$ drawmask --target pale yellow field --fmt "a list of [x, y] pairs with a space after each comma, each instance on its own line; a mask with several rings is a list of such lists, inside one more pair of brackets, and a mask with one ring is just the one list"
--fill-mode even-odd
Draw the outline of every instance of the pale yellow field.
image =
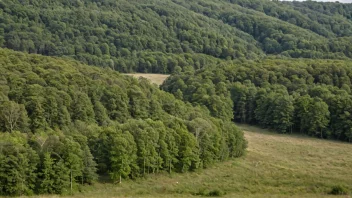
[[[88, 186], [83, 188], [81, 193], [77, 193], [72, 197], [82, 198], [105, 197], [200, 197], [198, 194], [203, 191], [219, 190], [225, 193], [224, 197], [293, 197], [297, 198], [304, 197], [335, 197], [328, 194], [333, 186], [339, 184], [345, 186], [351, 194], [352, 190], [352, 144], [317, 139], [313, 138], [291, 135], [283, 135], [272, 133], [258, 128], [245, 125], [239, 125], [244, 131], [249, 144], [247, 155], [241, 158], [217, 164], [211, 168], [192, 173], [177, 174], [169, 175], [167, 173], [156, 175], [150, 175], [146, 178], [139, 179], [136, 181], [125, 181], [121, 184], [97, 184], [93, 186]], [[60, 197], [58, 196], [40, 196], [43, 197]], [[348, 194], [339, 197], [350, 197]]]
[[165, 80], [166, 78], [170, 76], [171, 75], [158, 74], [142, 73], [135, 73], [131, 74], [125, 74], [131, 76], [138, 78], [141, 77], [143, 77], [151, 81], [151, 83], [158, 84], [156, 85], [161, 85]]

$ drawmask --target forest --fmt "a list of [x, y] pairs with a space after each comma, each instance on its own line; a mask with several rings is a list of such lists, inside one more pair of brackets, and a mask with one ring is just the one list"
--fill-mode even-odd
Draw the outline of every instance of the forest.
[[[215, 163], [245, 156], [248, 144], [243, 132], [234, 123], [254, 125], [283, 134], [295, 133], [325, 139], [352, 143], [352, 4], [313, 2], [286, 2], [266, 0], [99, 0], [0, 0], [0, 196], [21, 196], [43, 194], [71, 195], [103, 178], [114, 184], [146, 177], [160, 173], [166, 174], [191, 172], [212, 167]], [[136, 79], [122, 73], [137, 73], [171, 74], [169, 78], [159, 87], [144, 78]]]
[[61, 194], [68, 194], [76, 190], [83, 184], [90, 184], [96, 181], [99, 175], [108, 175], [113, 181], [118, 182], [125, 178], [130, 179], [144, 176], [150, 173], [167, 172], [185, 172], [207, 167], [216, 162], [243, 155], [246, 144], [243, 134], [231, 121], [211, 117], [208, 110], [201, 106], [194, 106], [176, 99], [173, 95], [164, 92], [144, 79], [136, 79], [116, 73], [109, 69], [104, 70], [83, 65], [77, 61], [25, 54], [4, 49], [0, 49], [0, 128], [0, 165], [0, 195]]
[[49, 56], [61, 56], [70, 57], [88, 64], [104, 67], [109, 67], [118, 71], [127, 72], [131, 71], [161, 73], [171, 73], [174, 67], [192, 64], [196, 67], [201, 67], [217, 60], [215, 58], [227, 58], [246, 57], [254, 58], [263, 55], [262, 51], [256, 47], [257, 43], [251, 36], [213, 19], [200, 15], [196, 15], [192, 12], [182, 8], [168, 1], [160, 3], [156, 0], [146, 1], [117, 1], [113, 0], [103, 1], [73, 1], [69, 0], [51, 1], [47, 0], [33, 1], [4, 0], [0, 2], [0, 32], [4, 35], [0, 39], [0, 46], [30, 53], [36, 53]]
[[339, 3], [320, 3], [312, 1], [302, 2], [284, 2], [264, 0], [197, 0], [193, 1], [179, 0], [165, 0], [161, 1], [153, 0], [142, 1], [112, 0], [99, 1], [93, 0], [61, 0], [57, 1], [45, 0], [34, 1], [30, 0], [1, 0], [0, 5], [0, 47], [9, 48], [14, 50], [51, 56], [69, 57], [90, 65], [110, 68], [121, 72], [172, 73], [176, 66], [184, 67], [190, 65], [197, 69], [216, 63], [234, 59], [255, 60], [261, 59], [271, 55], [281, 57], [333, 59], [352, 59], [352, 16], [352, 5]]
[[233, 120], [237, 122], [259, 125], [266, 128], [271, 128], [281, 133], [287, 133], [298, 132], [321, 138], [335, 139], [352, 142], [352, 98], [351, 91], [352, 61], [297, 59], [282, 60], [278, 59], [267, 59], [263, 61], [228, 64], [220, 65], [199, 70], [187, 70], [173, 75], [164, 82], [162, 89], [175, 95], [175, 97], [190, 102], [195, 105], [205, 105], [209, 110], [212, 116], [227, 120]]

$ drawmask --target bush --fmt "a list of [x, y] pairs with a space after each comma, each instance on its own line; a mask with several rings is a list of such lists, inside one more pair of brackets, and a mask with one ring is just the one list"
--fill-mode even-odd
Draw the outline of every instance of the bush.
[[200, 196], [215, 197], [220, 197], [226, 194], [221, 190], [219, 189], [214, 189], [209, 191], [206, 189], [202, 189], [197, 193], [194, 194]]
[[214, 197], [219, 197], [224, 195], [224, 192], [222, 190], [217, 189], [210, 191], [207, 195], [207, 196]]
[[348, 193], [348, 191], [346, 187], [339, 185], [335, 185], [337, 186], [333, 186], [329, 194], [336, 195], [347, 195]]

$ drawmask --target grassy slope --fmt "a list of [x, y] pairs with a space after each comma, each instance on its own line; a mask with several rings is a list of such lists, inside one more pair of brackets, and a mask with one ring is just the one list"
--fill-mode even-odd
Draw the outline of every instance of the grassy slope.
[[131, 76], [138, 78], [141, 77], [147, 78], [146, 79], [150, 80], [150, 82], [155, 84], [160, 85], [165, 81], [165, 79], [169, 77], [170, 75], [159, 74], [143, 73], [134, 73], [130, 74], [125, 74]]
[[126, 181], [119, 185], [107, 184], [97, 184], [93, 186], [85, 188], [82, 193], [73, 196], [78, 198], [101, 197], [191, 197], [203, 190], [209, 189], [210, 190], [219, 189], [227, 193], [223, 197], [330, 197], [327, 193], [334, 184], [341, 184], [347, 186], [349, 191], [352, 192], [352, 144], [322, 140], [307, 137], [275, 134], [258, 128], [245, 125], [239, 125], [244, 131], [249, 144], [247, 156], [239, 159], [218, 164], [211, 168], [199, 172], [171, 175], [152, 175], [145, 179], [141, 179], [136, 181]]

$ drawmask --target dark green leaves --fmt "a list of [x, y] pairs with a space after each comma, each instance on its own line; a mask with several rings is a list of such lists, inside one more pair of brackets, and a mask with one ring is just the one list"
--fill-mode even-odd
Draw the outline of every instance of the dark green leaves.
[[[150, 173], [169, 172], [184, 172], [208, 167], [216, 162], [243, 155], [245, 147], [243, 135], [232, 123], [211, 117], [213, 115], [228, 120], [232, 119], [232, 103], [226, 84], [222, 83], [216, 87], [208, 79], [206, 89], [199, 89], [195, 98], [199, 98], [199, 103], [205, 101], [212, 107], [211, 112], [200, 106], [193, 107], [190, 103], [186, 103], [152, 85], [145, 79], [135, 79], [112, 71], [89, 67], [78, 62], [26, 54], [0, 49], [0, 68], [4, 75], [0, 91], [2, 97], [0, 119], [0, 130], [6, 133], [0, 133], [0, 185], [3, 195], [17, 195], [38, 193], [51, 194], [67, 194], [76, 192], [82, 185], [91, 184], [98, 180], [98, 174], [109, 175], [113, 182], [145, 176]], [[184, 70], [190, 74], [196, 72], [189, 66]], [[204, 92], [210, 95], [220, 94], [216, 97], [202, 97]], [[188, 87], [180, 82], [181, 88]], [[102, 53], [107, 53], [106, 45]]]

